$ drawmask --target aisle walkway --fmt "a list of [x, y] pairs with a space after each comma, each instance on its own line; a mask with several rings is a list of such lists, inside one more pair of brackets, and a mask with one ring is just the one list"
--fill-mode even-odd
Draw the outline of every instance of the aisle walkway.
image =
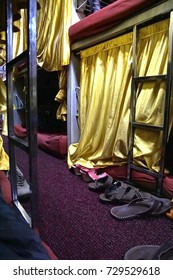
[[[75, 175], [69, 171], [65, 160], [55, 158], [39, 150], [38, 153], [38, 169], [40, 200], [39, 204], [40, 212], [40, 234], [42, 238], [54, 251], [58, 255], [59, 259], [66, 260], [94, 260], [123, 259], [125, 252], [130, 248], [137, 245], [148, 244], [160, 245], [173, 237], [173, 221], [164, 216], [162, 217], [140, 219], [136, 219], [129, 221], [118, 221], [113, 218], [110, 213], [110, 209], [113, 205], [105, 205], [100, 203], [98, 199], [98, 194], [88, 190], [87, 183], [82, 180], [82, 178]], [[20, 150], [17, 150], [17, 162], [22, 171], [26, 174], [27, 166], [27, 155]], [[7, 142], [5, 141], [5, 146], [7, 149]]]

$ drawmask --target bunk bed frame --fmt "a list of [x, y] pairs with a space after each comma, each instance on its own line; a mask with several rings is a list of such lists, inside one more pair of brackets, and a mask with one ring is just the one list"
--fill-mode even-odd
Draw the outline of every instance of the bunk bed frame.
[[167, 1], [163, 0], [164, 1], [159, 1], [159, 3], [157, 4], [153, 4], [152, 6], [145, 9], [140, 12], [140, 11], [134, 15], [117, 23], [115, 22], [115, 26], [112, 27], [96, 34], [77, 40], [73, 43], [71, 45], [71, 51], [76, 54], [80, 51], [100, 43], [119, 36], [129, 32], [132, 31], [134, 26], [141, 24], [139, 25], [145, 24], [163, 19], [163, 18], [168, 17], [170, 12], [173, 8], [173, 1], [171, 0]]
[[[8, 241], [11, 240], [10, 245], [6, 253], [1, 256], [6, 259], [50, 259], [57, 260], [58, 258], [47, 244], [40, 239], [39, 234], [38, 192], [37, 161], [37, 82], [36, 43], [36, 24], [37, 0], [27, 1], [27, 14], [28, 18], [27, 27], [28, 35], [27, 46], [27, 50], [22, 53], [18, 56], [14, 58], [13, 55], [13, 32], [12, 27], [13, 17], [12, 0], [6, 0], [6, 7], [7, 24], [6, 35], [7, 57], [6, 61], [7, 77], [7, 95], [8, 129], [9, 158], [10, 164], [10, 182], [3, 171], [0, 175], [2, 183], [0, 190], [3, 193], [0, 196], [1, 201], [2, 219], [6, 220], [6, 233], [5, 239], [8, 246]], [[27, 104], [27, 122], [29, 131], [26, 138], [24, 140], [15, 136], [14, 125], [14, 90], [13, 71], [15, 67], [22, 63], [26, 63], [27, 65], [25, 75], [27, 86], [28, 101]], [[27, 153], [28, 157], [29, 179], [30, 190], [29, 205], [27, 211], [18, 198], [17, 188], [16, 167], [16, 147]], [[25, 235], [23, 239], [21, 234]], [[23, 253], [20, 252], [22, 248]]]
[[[37, 155], [37, 73], [36, 50], [36, 25], [37, 1], [28, 1], [27, 6], [27, 12], [28, 16], [27, 29], [28, 34], [27, 43], [27, 49], [17, 57], [13, 58], [13, 33], [12, 28], [13, 10], [12, 1], [8, 0], [6, 8], [7, 14], [7, 61], [6, 65], [7, 73], [7, 98], [8, 120], [8, 133], [9, 149], [10, 171], [10, 178], [12, 190], [12, 198], [14, 205], [18, 208], [25, 219], [31, 226], [33, 229], [38, 230], [38, 200]], [[13, 95], [14, 91], [13, 70], [19, 65], [23, 63], [27, 65], [25, 74], [24, 72], [28, 97], [27, 108], [27, 113], [28, 137], [24, 139], [17, 138], [14, 131], [14, 97]], [[29, 170], [30, 200], [30, 206], [29, 213], [25, 210], [18, 199], [16, 171], [16, 146], [28, 154]]]
[[[68, 131], [69, 137], [69, 144], [79, 142], [76, 135], [80, 136], [77, 117], [78, 100], [76, 97], [75, 91], [79, 86], [80, 77], [79, 73], [80, 61], [79, 52], [83, 50], [103, 42], [112, 39], [132, 31], [134, 35], [133, 50], [134, 50], [133, 57], [133, 71], [131, 96], [132, 100], [131, 105], [131, 141], [129, 149], [127, 168], [127, 179], [131, 180], [131, 170], [133, 169], [154, 176], [156, 179], [156, 192], [161, 195], [163, 181], [164, 169], [165, 148], [168, 137], [168, 125], [170, 109], [170, 102], [172, 94], [172, 75], [173, 71], [172, 67], [173, 63], [173, 53], [172, 49], [173, 37], [173, 15], [171, 11], [173, 10], [173, 0], [168, 1], [159, 1], [159, 3], [154, 3], [149, 7], [147, 7], [141, 11], [139, 11], [129, 18], [126, 18], [117, 23], [112, 27], [96, 34], [89, 35], [82, 39], [81, 38], [73, 40], [72, 35], [71, 42], [72, 40], [71, 48], [72, 54], [70, 68], [70, 79], [73, 80], [74, 87], [69, 89], [68, 96], [69, 109], [68, 110], [70, 127]], [[154, 80], [163, 79], [166, 83], [166, 93], [165, 108], [164, 123], [163, 127], [153, 127], [147, 128], [146, 124], [143, 128], [153, 130], [163, 131], [162, 149], [160, 165], [160, 170], [158, 173], [132, 164], [133, 160], [133, 154], [134, 134], [135, 128], [142, 125], [135, 123], [134, 115], [135, 105], [134, 101], [136, 80], [144, 82], [146, 81], [146, 77], [135, 77], [136, 52], [136, 46], [137, 28], [142, 27], [161, 20], [165, 19], [170, 17], [169, 40], [168, 62], [167, 73], [164, 77], [147, 77], [147, 80]], [[75, 130], [75, 136], [73, 135]], [[74, 29], [73, 34], [74, 36]]]

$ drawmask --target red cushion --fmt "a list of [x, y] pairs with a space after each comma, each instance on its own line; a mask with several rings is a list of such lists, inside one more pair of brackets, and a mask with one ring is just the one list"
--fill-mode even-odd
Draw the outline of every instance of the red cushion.
[[[106, 172], [115, 179], [120, 180], [126, 180], [127, 178], [127, 166], [125, 165], [121, 166], [116, 166], [108, 167], [104, 168], [105, 173]], [[134, 170], [132, 170], [132, 174], [131, 176], [132, 180], [136, 180], [138, 181], [154, 183], [155, 182], [155, 178], [153, 176]]]
[[16, 136], [21, 138], [26, 137], [27, 137], [27, 131], [25, 127], [24, 129], [21, 125], [17, 124], [19, 125], [15, 125], [14, 130], [14, 132]]
[[173, 175], [167, 175], [169, 176], [165, 176], [165, 178], [163, 180], [163, 191], [164, 189], [166, 193], [169, 194], [170, 198], [173, 198]]
[[[64, 157], [66, 154], [67, 156], [67, 135], [60, 134], [54, 133], [55, 134], [49, 133], [37, 133], [37, 136], [38, 146], [45, 151], [49, 152], [50, 153], [55, 156], [60, 157]], [[15, 125], [14, 131], [16, 136], [22, 138], [27, 136], [27, 130], [20, 125]]]
[[65, 156], [67, 153], [67, 135], [48, 134], [43, 133], [38, 133], [38, 143], [39, 147], [46, 151], [48, 151], [55, 156]]

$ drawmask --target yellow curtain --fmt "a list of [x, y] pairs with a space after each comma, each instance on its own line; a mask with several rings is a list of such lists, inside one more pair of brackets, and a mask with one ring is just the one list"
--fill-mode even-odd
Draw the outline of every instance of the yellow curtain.
[[[72, 22], [72, 0], [66, 0], [62, 1], [60, 0], [48, 1], [44, 0], [40, 0], [40, 4], [42, 8], [38, 13], [38, 37], [37, 42], [38, 52], [37, 54], [38, 64], [46, 70], [49, 71], [59, 71], [59, 86], [60, 90], [54, 98], [61, 103], [56, 113], [57, 119], [61, 119], [65, 121], [67, 118], [67, 94], [66, 90], [67, 76], [66, 66], [69, 64], [70, 58], [70, 43], [68, 34], [68, 30]], [[53, 10], [53, 16], [51, 15]]]
[[20, 12], [21, 16], [20, 20], [19, 20], [15, 22], [16, 26], [20, 29], [20, 32], [13, 33], [13, 57], [15, 57], [22, 53], [23, 51], [27, 49], [27, 28], [26, 30], [27, 22], [27, 14], [25, 9], [22, 9]]
[[57, 111], [57, 119], [63, 119], [61, 120], [66, 121], [67, 119], [67, 105], [66, 101], [67, 95], [66, 96], [67, 88], [67, 68], [65, 67], [63, 67], [63, 69], [59, 74], [59, 87], [60, 89], [57, 94], [55, 98], [55, 101], [58, 101], [60, 104]]
[[[40, 3], [41, 9], [37, 11], [37, 55], [38, 65], [42, 67], [48, 71], [57, 71], [62, 70], [62, 67], [69, 64], [70, 54], [70, 44], [69, 40], [68, 31], [72, 21], [72, 0], [53, 0], [49, 1], [45, 0], [39, 0], [38, 2]], [[26, 10], [21, 10], [21, 19], [14, 23], [20, 28], [20, 32], [14, 34], [13, 38], [14, 42], [14, 56], [18, 55], [22, 52], [27, 48], [27, 34], [26, 29], [27, 19]]]
[[[6, 97], [6, 88], [0, 76], [0, 114], [4, 114], [4, 120], [3, 124], [2, 133], [3, 135], [7, 135], [7, 114]], [[0, 134], [0, 170], [9, 170], [9, 160], [8, 156], [4, 150], [3, 145], [3, 140]]]
[[49, 1], [45, 0], [39, 0], [41, 8], [38, 12], [38, 37], [37, 42], [38, 52], [37, 54], [38, 64], [46, 70], [49, 71], [57, 71], [62, 69], [62, 66], [69, 65], [70, 53], [70, 45], [69, 41], [68, 30], [71, 24], [72, 20], [72, 0], [53, 0]]
[[3, 114], [4, 115], [4, 119], [2, 129], [2, 133], [3, 135], [7, 135], [7, 100], [6, 91], [6, 87], [3, 81], [2, 80], [1, 76], [0, 79], [0, 114]]
[[4, 152], [3, 144], [3, 140], [0, 134], [0, 170], [7, 171], [9, 170], [9, 158], [5, 151]]
[[[81, 52], [81, 64], [80, 95], [79, 111], [80, 131], [80, 138], [79, 143], [72, 144], [69, 148], [68, 161], [69, 167], [77, 163], [90, 168], [97, 166], [101, 167], [115, 165], [121, 165], [127, 163], [127, 158], [129, 143], [130, 93], [131, 95], [131, 84], [132, 40], [133, 34], [129, 33]], [[166, 73], [167, 61], [168, 29], [169, 21], [165, 20], [147, 27], [142, 28], [139, 35], [138, 52], [138, 75], [150, 75]], [[159, 82], [155, 84], [149, 83], [138, 86], [136, 110], [136, 121], [158, 125], [162, 121], [163, 109], [164, 105], [165, 87], [164, 83]], [[161, 136], [156, 132], [145, 132], [141, 130], [137, 130], [135, 136], [135, 146], [134, 153], [135, 163], [142, 165], [151, 169], [157, 170], [157, 166], [160, 159], [161, 142]]]
[[[168, 33], [169, 21], [165, 20], [160, 22], [144, 28], [140, 30], [139, 37], [139, 49], [137, 59], [138, 57], [138, 76], [153, 75], [166, 74], [167, 70], [168, 41]], [[163, 126], [163, 124], [165, 93], [166, 86], [165, 82], [158, 81], [157, 83], [152, 82], [146, 83], [144, 85], [140, 84], [138, 88], [136, 110], [136, 121], [143, 122], [147, 124], [159, 126]], [[136, 164], [158, 171], [158, 166], [161, 155], [161, 148], [162, 132], [157, 132], [142, 130], [137, 129], [135, 134], [134, 161]], [[170, 118], [170, 128], [172, 124], [172, 120]]]
[[[41, 8], [37, 13], [37, 61], [39, 66], [43, 68], [47, 71], [59, 71], [60, 75], [60, 79], [59, 84], [60, 90], [54, 100], [61, 99], [61, 104], [57, 111], [57, 119], [61, 118], [62, 120], [66, 120], [67, 116], [66, 93], [66, 86], [63, 81], [63, 100], [62, 97], [62, 79], [66, 81], [67, 77], [66, 67], [69, 63], [70, 59], [70, 43], [68, 34], [68, 30], [72, 22], [72, 7], [73, 0], [53, 0], [49, 1], [45, 0], [39, 0]], [[17, 56], [27, 48], [27, 34], [26, 30], [27, 18], [26, 10], [21, 10], [21, 18], [16, 24], [20, 29], [19, 33], [14, 34], [14, 56]], [[58, 82], [58, 76], [57, 78], [57, 84]]]
[[69, 149], [68, 163], [70, 167], [76, 162], [89, 168], [96, 166], [101, 167], [113, 165], [121, 165], [126, 162], [128, 149], [129, 121], [129, 106], [131, 83], [131, 69], [132, 47], [132, 33], [127, 34], [81, 52], [81, 67], [80, 90], [79, 111], [80, 139], [79, 143], [70, 146]]

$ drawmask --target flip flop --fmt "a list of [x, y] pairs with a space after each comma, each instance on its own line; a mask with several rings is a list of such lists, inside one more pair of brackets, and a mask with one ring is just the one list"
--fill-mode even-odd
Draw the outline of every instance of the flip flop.
[[171, 201], [168, 199], [157, 200], [152, 197], [148, 198], [138, 198], [134, 199], [128, 204], [113, 207], [110, 211], [112, 216], [117, 219], [120, 220], [124, 220], [142, 217], [151, 216], [157, 216], [163, 214], [170, 209], [171, 205]]
[[117, 202], [124, 203], [128, 203], [134, 199], [137, 198], [145, 197], [147, 198], [151, 197], [151, 194], [146, 192], [144, 192], [133, 186], [130, 182], [122, 181], [116, 181], [109, 187], [105, 190], [105, 193], [100, 194], [99, 197], [100, 200], [105, 203], [113, 203]]
[[95, 181], [95, 182], [89, 184], [88, 186], [89, 190], [94, 191], [103, 191], [107, 188], [112, 185], [113, 181], [113, 179], [110, 175], [106, 174], [106, 175], [103, 176], [105, 177], [101, 177], [96, 180]]
[[142, 245], [133, 247], [127, 251], [124, 257], [124, 260], [173, 260], [173, 242], [172, 240], [165, 243], [161, 246], [153, 245]]
[[162, 198], [156, 197], [152, 195], [151, 197], [155, 200], [159, 201], [161, 203], [158, 205], [159, 206], [155, 208], [151, 214], [152, 216], [156, 216], [164, 214], [169, 210], [171, 209], [172, 205], [171, 200], [170, 200], [166, 198]]

